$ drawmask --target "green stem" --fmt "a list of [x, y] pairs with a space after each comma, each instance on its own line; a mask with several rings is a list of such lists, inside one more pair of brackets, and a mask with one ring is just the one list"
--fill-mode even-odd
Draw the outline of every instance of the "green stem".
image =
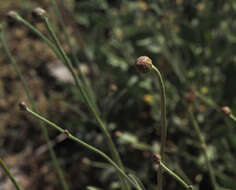
[[194, 129], [197, 134], [198, 137], [201, 144], [201, 146], [204, 156], [207, 167], [210, 175], [210, 179], [214, 190], [217, 190], [218, 188], [214, 171], [207, 154], [207, 146], [205, 142], [205, 140], [200, 130], [200, 128], [197, 122], [194, 117], [193, 113], [192, 112], [190, 107], [188, 110], [188, 111], [190, 119], [191, 123], [192, 122]]
[[[48, 19], [48, 17], [44, 17], [44, 21], [47, 28], [56, 45], [72, 75], [75, 81], [76, 85], [80, 91], [84, 99], [88, 105], [90, 110], [99, 124], [100, 128], [104, 134], [105, 138], [106, 141], [110, 150], [112, 157], [114, 160], [123, 171], [124, 169], [123, 165], [122, 163], [118, 152], [106, 127], [104, 123], [99, 115], [99, 113], [95, 106], [94, 102], [92, 102], [87, 93], [81, 81], [76, 74], [74, 69], [69, 58], [68, 57], [65, 52], [56, 36], [56, 35]], [[122, 184], [122, 186], [126, 186], [126, 190], [127, 188], [129, 190], [129, 186], [127, 182], [123, 178], [120, 174], [119, 176]]]
[[229, 116], [232, 120], [236, 122], [236, 116], [232, 115], [234, 114], [229, 114], [231, 115]]
[[22, 190], [20, 186], [14, 177], [11, 173], [6, 165], [0, 157], [0, 164], [3, 169], [10, 179], [16, 188], [18, 190]]
[[[162, 125], [161, 140], [161, 146], [160, 150], [161, 160], [162, 162], [165, 158], [164, 156], [165, 151], [165, 147], [167, 134], [166, 115], [166, 100], [165, 89], [164, 82], [161, 75], [160, 71], [153, 65], [152, 64], [152, 68], [158, 79], [161, 93], [161, 121]], [[163, 172], [161, 166], [158, 170], [158, 185], [157, 189], [160, 190], [162, 190], [163, 186]]]
[[19, 15], [17, 13], [17, 17], [15, 18], [16, 20], [17, 21], [23, 24], [24, 25], [37, 35], [51, 48], [59, 59], [63, 58], [61, 56], [61, 55], [54, 44], [43, 34], [35, 27]]
[[71, 54], [72, 52], [72, 57], [74, 61], [76, 64], [79, 74], [79, 75], [84, 83], [86, 89], [91, 99], [95, 102], [95, 95], [91, 88], [88, 87], [88, 81], [84, 74], [81, 70], [79, 66], [79, 61], [77, 57], [73, 47], [69, 36], [64, 22], [62, 16], [58, 7], [55, 1], [56, 0], [51, 0], [51, 3], [58, 20], [60, 25], [62, 28], [63, 34], [64, 32], [65, 39], [70, 48]]
[[192, 189], [192, 186], [187, 184], [186, 182], [175, 173], [171, 170], [160, 160], [160, 164], [159, 162], [161, 168], [174, 178], [187, 189]]
[[[10, 61], [10, 62], [14, 69], [20, 79], [23, 86], [23, 88], [26, 93], [28, 99], [33, 109], [38, 112], [37, 110], [38, 110], [35, 102], [23, 76], [20, 71], [17, 65], [15, 60], [11, 54], [6, 43], [3, 32], [2, 30], [0, 33], [0, 40], [2, 44], [3, 48], [7, 55]], [[64, 189], [64, 190], [68, 190], [69, 189], [64, 176], [57, 159], [56, 155], [54, 151], [48, 135], [47, 129], [44, 127], [42, 123], [40, 123], [40, 126], [44, 137], [46, 141], [53, 164], [56, 169], [58, 175], [61, 183]]]
[[65, 130], [59, 126], [43, 117], [37, 113], [33, 111], [29, 108], [25, 106], [24, 108], [26, 112], [30, 113], [32, 115], [38, 119], [46, 123], [52, 127], [57, 130], [61, 133], [63, 133], [68, 136], [66, 137], [69, 139], [70, 139], [80, 145], [88, 149], [89, 150], [98, 154], [110, 163], [120, 174], [130, 182], [134, 188], [139, 189], [139, 188], [136, 183], [132, 182], [134, 181], [130, 179], [130, 178], [115, 162], [107, 155], [103, 152], [96, 148], [90, 145], [85, 142], [74, 136], [67, 130]]

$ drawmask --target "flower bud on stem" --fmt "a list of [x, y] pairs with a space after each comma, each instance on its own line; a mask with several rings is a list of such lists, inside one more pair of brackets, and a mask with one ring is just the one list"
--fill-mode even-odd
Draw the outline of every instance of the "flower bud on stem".
[[[155, 72], [153, 73], [157, 76], [160, 88], [161, 94], [161, 121], [162, 125], [161, 140], [160, 160], [163, 161], [165, 156], [164, 156], [166, 140], [167, 135], [166, 116], [166, 103], [165, 88], [163, 79], [159, 70], [152, 64], [152, 60], [149, 57], [145, 56], [140, 56], [136, 61], [136, 69], [141, 73], [147, 73], [153, 71]], [[163, 188], [163, 169], [160, 167], [158, 170], [158, 184], [157, 188], [158, 190], [162, 190]]]

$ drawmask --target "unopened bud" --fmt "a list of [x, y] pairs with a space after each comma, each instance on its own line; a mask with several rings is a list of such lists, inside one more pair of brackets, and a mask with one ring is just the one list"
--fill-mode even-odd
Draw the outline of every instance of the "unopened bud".
[[32, 10], [32, 14], [33, 18], [40, 21], [44, 19], [47, 15], [46, 11], [43, 9], [39, 7], [37, 8], [36, 8]]
[[231, 115], [231, 109], [227, 106], [223, 106], [222, 108], [221, 106], [221, 111], [224, 115], [228, 116]]
[[17, 20], [21, 19], [20, 18], [19, 14], [16, 12], [12, 10], [10, 11], [6, 14], [7, 20], [8, 25], [11, 26], [15, 25]]
[[19, 15], [18, 14], [18, 13], [12, 10], [7, 13], [7, 18], [10, 19], [17, 19]]
[[26, 105], [24, 102], [21, 102], [18, 104], [21, 111], [26, 111], [27, 106]]
[[143, 73], [147, 73], [151, 71], [152, 69], [152, 61], [149, 57], [145, 56], [140, 56], [136, 61], [136, 68], [138, 72]]
[[153, 154], [153, 161], [158, 164], [160, 164], [161, 159], [161, 155], [159, 154]]

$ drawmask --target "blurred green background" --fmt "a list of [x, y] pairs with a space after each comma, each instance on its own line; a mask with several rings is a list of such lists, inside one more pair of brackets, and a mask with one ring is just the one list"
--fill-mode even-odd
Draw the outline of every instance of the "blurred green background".
[[[148, 190], [155, 189], [156, 179], [156, 167], [152, 161], [152, 152], [159, 152], [161, 131], [160, 116], [160, 91], [151, 74], [141, 75], [137, 73], [134, 64], [137, 57], [144, 55], [149, 56], [162, 73], [165, 81], [167, 98], [167, 111], [168, 131], [166, 157], [167, 165], [187, 181], [201, 190], [212, 189], [208, 172], [198, 138], [189, 119], [183, 100], [186, 93], [193, 92], [196, 96], [193, 108], [194, 115], [206, 140], [208, 155], [215, 171], [218, 184], [227, 189], [236, 189], [236, 172], [235, 168], [236, 158], [236, 123], [221, 114], [220, 107], [226, 105], [236, 114], [236, 22], [236, 1], [208, 0], [144, 0], [134, 1], [128, 0], [57, 0], [75, 52], [80, 62], [79, 66], [84, 73], [96, 95], [96, 100], [103, 118], [107, 124], [120, 153], [125, 166], [136, 173]], [[70, 49], [49, 0], [1, 0], [0, 5], [0, 20], [4, 26], [7, 43], [36, 100], [40, 112], [49, 119], [69, 130], [76, 136], [108, 153], [104, 138], [95, 121], [66, 70], [45, 43], [29, 30], [20, 24], [7, 22], [6, 15], [9, 10], [15, 10], [47, 35], [44, 25], [33, 20], [30, 11], [37, 6], [46, 9], [58, 36], [69, 56], [71, 57]], [[28, 102], [20, 82], [0, 44], [0, 157], [4, 159], [24, 189], [33, 189], [58, 190], [62, 189], [55, 172], [37, 120], [19, 111], [17, 105], [22, 100]], [[68, 140], [52, 129], [49, 134], [71, 190], [80, 189], [119, 189], [119, 184], [113, 168], [104, 163], [103, 159]], [[182, 189], [184, 188], [171, 177], [165, 174], [165, 189]], [[0, 170], [0, 189], [5, 190], [14, 189], [4, 173]]]

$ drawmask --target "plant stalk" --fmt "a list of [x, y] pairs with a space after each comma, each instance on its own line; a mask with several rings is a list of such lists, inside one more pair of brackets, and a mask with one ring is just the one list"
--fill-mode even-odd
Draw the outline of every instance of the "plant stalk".
[[[58, 49], [64, 60], [73, 77], [75, 81], [76, 85], [80, 91], [84, 99], [88, 105], [90, 110], [94, 116], [100, 127], [103, 133], [104, 133], [105, 139], [107, 143], [113, 159], [115, 159], [114, 160], [123, 171], [124, 169], [124, 167], [122, 163], [118, 152], [110, 135], [104, 123], [99, 115], [99, 113], [96, 107], [94, 102], [92, 102], [86, 91], [86, 90], [83, 86], [82, 82], [76, 74], [75, 70], [74, 69], [70, 60], [66, 54], [59, 41], [49, 21], [48, 17], [45, 17], [44, 20], [46, 26]], [[130, 189], [129, 185], [119, 173], [119, 178], [120, 178], [123, 189]]]
[[[159, 70], [153, 65], [152, 66], [152, 70], [153, 68], [154, 72], [158, 79], [161, 95], [161, 122], [162, 126], [161, 137], [161, 145], [160, 150], [161, 160], [162, 162], [165, 158], [165, 154], [164, 156], [165, 151], [165, 147], [167, 135], [167, 131], [166, 116], [166, 101], [165, 88], [163, 79]], [[158, 190], [162, 190], [163, 188], [163, 171], [162, 167], [159, 167], [158, 172], [158, 183], [157, 188]]]
[[96, 101], [95, 98], [96, 97], [94, 93], [91, 88], [89, 88], [88, 80], [87, 79], [84, 74], [81, 70], [79, 66], [79, 61], [77, 57], [73, 47], [69, 36], [64, 22], [62, 16], [58, 7], [55, 1], [56, 0], [50, 0], [53, 8], [58, 20], [64, 34], [65, 38], [66, 41], [69, 46], [70, 50], [72, 54], [72, 57], [74, 61], [76, 64], [79, 74], [79, 75], [81, 78], [87, 91], [90, 98], [91, 99], [95, 102]]
[[3, 169], [14, 185], [17, 190], [22, 190], [20, 186], [13, 175], [11, 173], [6, 165], [2, 159], [0, 157], [0, 164]]
[[191, 107], [189, 107], [188, 110], [189, 116], [195, 131], [198, 137], [201, 144], [201, 148], [203, 152], [205, 160], [209, 173], [211, 182], [214, 190], [217, 190], [218, 188], [214, 171], [207, 154], [207, 146], [204, 138], [200, 130], [200, 128], [195, 118], [194, 117], [193, 113], [191, 109]]
[[192, 186], [187, 184], [185, 181], [174, 172], [171, 170], [160, 160], [159, 163], [160, 167], [170, 175], [174, 178], [187, 189], [192, 189]]
[[[14, 69], [20, 79], [23, 86], [24, 91], [25, 91], [30, 104], [34, 110], [38, 112], [38, 110], [35, 102], [33, 98], [29, 88], [26, 83], [23, 76], [18, 67], [15, 60], [11, 54], [6, 43], [4, 36], [3, 31], [1, 31], [0, 36], [0, 40], [2, 44], [3, 48], [7, 55], [10, 61], [10, 62]], [[54, 151], [51, 143], [49, 138], [47, 129], [43, 126], [42, 122], [40, 122], [40, 126], [44, 137], [49, 150], [50, 155], [52, 159], [53, 164], [56, 170], [61, 183], [64, 189], [65, 190], [69, 190], [68, 184], [67, 184], [61, 168], [58, 162], [57, 157]]]
[[67, 130], [65, 130], [59, 126], [43, 117], [37, 113], [33, 111], [29, 108], [24, 105], [23, 104], [24, 108], [23, 109], [30, 114], [40, 120], [46, 123], [61, 133], [65, 134], [66, 135], [68, 139], [70, 139], [80, 145], [88, 149], [89, 150], [98, 154], [110, 163], [125, 179], [136, 189], [140, 189], [134, 181], [130, 179], [130, 177], [114, 162], [110, 157], [100, 150], [90, 145], [85, 142], [74, 136]]

